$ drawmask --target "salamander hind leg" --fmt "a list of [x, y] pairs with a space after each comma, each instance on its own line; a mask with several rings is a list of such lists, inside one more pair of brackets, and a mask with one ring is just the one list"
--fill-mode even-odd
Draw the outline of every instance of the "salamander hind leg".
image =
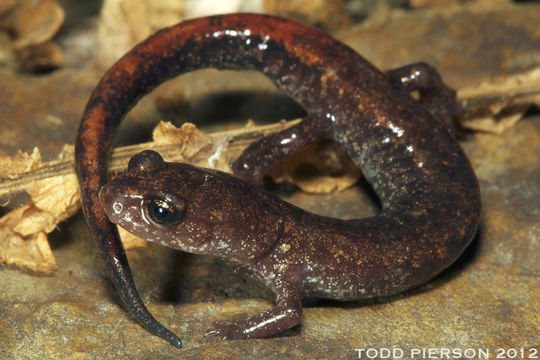
[[299, 123], [278, 133], [267, 136], [249, 145], [240, 156], [230, 165], [234, 173], [244, 179], [257, 184], [262, 184], [264, 175], [277, 163], [296, 153], [311, 144], [329, 137], [328, 132], [329, 126], [325, 126], [328, 119], [316, 113], [309, 114]]
[[390, 70], [386, 72], [390, 82], [393, 86], [401, 88], [408, 92], [418, 91], [420, 97], [418, 102], [427, 108], [432, 115], [443, 124], [452, 135], [456, 135], [453, 120], [455, 116], [462, 115], [464, 111], [456, 97], [456, 92], [445, 84], [436, 69], [426, 63], [420, 62]]

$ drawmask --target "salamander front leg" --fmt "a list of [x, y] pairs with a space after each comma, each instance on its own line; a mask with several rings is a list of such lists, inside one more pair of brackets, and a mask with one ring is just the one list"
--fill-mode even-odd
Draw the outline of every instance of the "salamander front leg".
[[408, 92], [418, 91], [420, 97], [418, 101], [431, 112], [430, 113], [444, 125], [452, 135], [456, 135], [452, 117], [463, 114], [463, 109], [456, 99], [456, 92], [444, 83], [436, 69], [425, 63], [420, 62], [387, 71], [386, 73], [392, 85], [403, 89]]
[[287, 129], [280, 132], [263, 138], [249, 145], [240, 156], [240, 157], [231, 164], [234, 173], [244, 179], [257, 184], [262, 184], [264, 175], [269, 171], [272, 166], [301, 150], [311, 144], [323, 139], [328, 138], [328, 132], [329, 126], [324, 126], [326, 118], [317, 114], [309, 114], [299, 123]]
[[218, 336], [224, 339], [236, 339], [259, 338], [268, 337], [289, 329], [301, 323], [302, 308], [301, 303], [301, 297], [297, 287], [292, 283], [285, 283], [276, 294], [276, 306], [269, 310], [260, 313], [249, 318], [250, 319], [234, 322], [215, 322], [205, 335], [210, 336]]

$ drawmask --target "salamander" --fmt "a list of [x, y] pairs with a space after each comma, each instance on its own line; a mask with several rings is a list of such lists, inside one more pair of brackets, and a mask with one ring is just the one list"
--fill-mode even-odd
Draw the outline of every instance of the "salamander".
[[[276, 294], [276, 307], [242, 321], [213, 324], [207, 334], [229, 339], [267, 337], [299, 324], [302, 316], [301, 298], [306, 295], [343, 300], [350, 300], [392, 295], [427, 282], [455, 261], [469, 244], [477, 229], [481, 208], [479, 186], [470, 162], [452, 135], [451, 119], [459, 110], [454, 91], [447, 87], [433, 68], [421, 62], [383, 73], [353, 50], [321, 31], [284, 18], [254, 14], [231, 14], [194, 19], [163, 29], [137, 45], [108, 70], [92, 93], [84, 112], [76, 141], [76, 168], [81, 189], [83, 210], [112, 280], [123, 301], [136, 320], [151, 332], [180, 347], [181, 340], [151, 316], [137, 292], [114, 222], [143, 238], [183, 251], [217, 256], [244, 266]], [[296, 125], [251, 144], [231, 166], [235, 176], [182, 164], [166, 163], [156, 152], [144, 152], [131, 159], [127, 172], [107, 184], [107, 167], [113, 137], [126, 112], [145, 94], [164, 81], [180, 74], [206, 67], [241, 70], [250, 69], [262, 72], [279, 88], [302, 105], [308, 115]], [[324, 139], [331, 139], [339, 143], [357, 165], [380, 199], [381, 211], [375, 216], [360, 219], [342, 220], [315, 215], [278, 199], [261, 188], [262, 178], [273, 165], [312, 143]]]

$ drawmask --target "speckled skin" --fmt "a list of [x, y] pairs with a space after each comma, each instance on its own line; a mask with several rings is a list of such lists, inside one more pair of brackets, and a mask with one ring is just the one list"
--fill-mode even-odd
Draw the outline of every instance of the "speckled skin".
[[[305, 107], [308, 116], [296, 126], [253, 144], [231, 165], [236, 174], [251, 183], [220, 173], [178, 164], [166, 164], [154, 153], [144, 153], [133, 159], [128, 173], [110, 183], [102, 192], [101, 197], [111, 219], [144, 238], [186, 251], [218, 256], [244, 265], [276, 293], [276, 307], [244, 321], [231, 324], [215, 324], [208, 334], [229, 338], [267, 337], [300, 323], [302, 294], [346, 300], [393, 294], [426, 282], [452, 263], [470, 242], [477, 228], [481, 206], [477, 180], [468, 160], [450, 133], [449, 120], [458, 111], [453, 91], [444, 86], [436, 72], [426, 64], [417, 64], [382, 73], [350, 48], [318, 30], [284, 19], [256, 14], [233, 14], [192, 20], [160, 31], [131, 50], [106, 73], [94, 91], [83, 116], [76, 144], [76, 165], [81, 187], [84, 211], [115, 285], [123, 300], [139, 322], [153, 333], [181, 347], [180, 340], [150, 315], [136, 292], [126, 258], [114, 226], [99, 203], [98, 194], [107, 179], [107, 164], [112, 138], [125, 113], [146, 93], [165, 80], [182, 73], [205, 67], [259, 70]], [[382, 210], [376, 217], [346, 221], [322, 217], [303, 211], [272, 196], [255, 186], [272, 165], [309, 144], [324, 138], [337, 140], [359, 167], [381, 200]], [[160, 197], [159, 204], [165, 204], [163, 197], [182, 207], [170, 223], [156, 223], [143, 216], [150, 195]], [[407, 92], [419, 92], [419, 101], [414, 100]]]

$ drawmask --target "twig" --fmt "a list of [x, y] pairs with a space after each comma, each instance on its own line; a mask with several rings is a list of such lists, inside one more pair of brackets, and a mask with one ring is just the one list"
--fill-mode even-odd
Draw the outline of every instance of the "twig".
[[[0, 179], [0, 197], [23, 191], [33, 182], [47, 178], [74, 173], [73, 158], [74, 157], [70, 156], [64, 159], [44, 162], [42, 167], [14, 178], [10, 178]], [[222, 141], [227, 143], [229, 153], [236, 156], [250, 143], [270, 134], [278, 132], [299, 122], [299, 120], [283, 121], [275, 124], [260, 126], [256, 126], [226, 131], [216, 132], [209, 135], [215, 143]], [[118, 172], [125, 169], [130, 158], [134, 155], [146, 149], [153, 149], [162, 153], [165, 157], [171, 161], [176, 161], [181, 160], [181, 156], [178, 152], [178, 146], [174, 145], [157, 145], [152, 142], [133, 145], [125, 146], [114, 149], [109, 168], [111, 172]]]

